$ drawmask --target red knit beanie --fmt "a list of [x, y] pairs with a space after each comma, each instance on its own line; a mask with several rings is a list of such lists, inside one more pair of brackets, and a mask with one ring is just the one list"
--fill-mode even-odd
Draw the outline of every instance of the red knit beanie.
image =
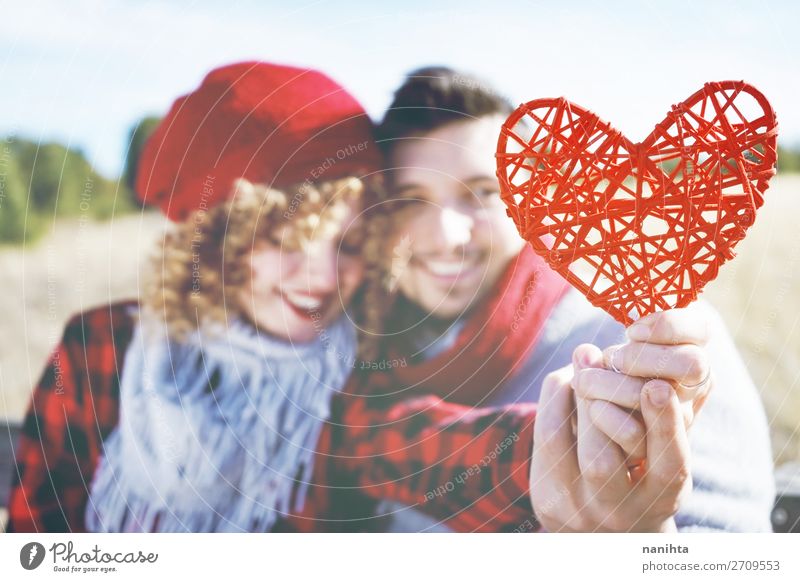
[[169, 112], [148, 140], [142, 152], [136, 178], [136, 192], [142, 202], [159, 206], [171, 220], [184, 220], [193, 210], [210, 208], [232, 197], [234, 180], [243, 178], [279, 189], [293, 184], [324, 181], [350, 176], [361, 177], [380, 168], [380, 157], [372, 135], [372, 123], [361, 105], [338, 84], [320, 72], [262, 62], [244, 62], [221, 67], [210, 72], [195, 91], [176, 100]]

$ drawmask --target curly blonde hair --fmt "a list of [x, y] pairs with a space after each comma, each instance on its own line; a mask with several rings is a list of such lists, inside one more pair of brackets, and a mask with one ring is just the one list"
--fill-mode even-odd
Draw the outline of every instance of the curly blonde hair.
[[[265, 241], [298, 249], [320, 233], [341, 227], [340, 220], [348, 203], [360, 200], [365, 208], [379, 196], [380, 186], [378, 182], [351, 177], [314, 184], [307, 182], [280, 190], [242, 180], [236, 181], [234, 194], [228, 201], [208, 209], [198, 209], [184, 221], [171, 224], [150, 260], [150, 268], [141, 299], [142, 307], [164, 321], [171, 336], [178, 340], [199, 329], [220, 329], [229, 316], [245, 316], [237, 297], [250, 280], [249, 255], [256, 244]], [[363, 232], [352, 232], [353, 236], [364, 236], [360, 252], [366, 263], [365, 279], [369, 282], [378, 278], [379, 242], [376, 238], [382, 218], [374, 211], [362, 223]], [[354, 301], [358, 308], [354, 317], [362, 331], [359, 342], [361, 357], [369, 357], [373, 350], [370, 339], [379, 324], [376, 306]], [[292, 225], [286, 234], [279, 238], [278, 233], [284, 225]]]

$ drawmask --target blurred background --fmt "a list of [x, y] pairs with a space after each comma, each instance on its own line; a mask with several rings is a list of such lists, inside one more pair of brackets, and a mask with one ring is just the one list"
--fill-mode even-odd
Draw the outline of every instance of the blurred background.
[[[4, 300], [0, 304], [0, 422], [18, 424], [46, 359], [71, 314], [106, 301], [137, 296], [140, 268], [164, 224], [162, 217], [135, 204], [130, 182], [142, 143], [176, 96], [194, 88], [209, 69], [235, 60], [261, 59], [320, 68], [349, 88], [378, 120], [404, 74], [422, 65], [446, 64], [483, 76], [514, 102], [562, 95], [593, 110], [636, 141], [643, 139], [671, 107], [711, 80], [743, 79], [759, 88], [772, 102], [780, 123], [778, 175], [773, 181], [754, 227], [737, 250], [739, 257], [725, 267], [704, 294], [722, 312], [759, 389], [770, 420], [775, 461], [786, 476], [798, 473], [790, 463], [800, 461], [800, 192], [800, 110], [797, 106], [800, 5], [787, 1], [643, 1], [507, 2], [406, 0], [401, 3], [352, 2], [178, 1], [88, 0], [2, 0], [0, 27], [0, 275]], [[7, 430], [0, 426], [0, 508], [12, 463]]]

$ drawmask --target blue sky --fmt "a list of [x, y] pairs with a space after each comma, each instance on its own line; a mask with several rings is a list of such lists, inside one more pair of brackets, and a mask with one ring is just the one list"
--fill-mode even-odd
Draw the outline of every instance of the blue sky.
[[745, 79], [766, 94], [778, 113], [782, 143], [800, 144], [800, 81], [800, 8], [791, 1], [584, 1], [566, 2], [406, 1], [397, 3], [316, 1], [280, 2], [262, 1], [0, 0], [0, 134], [15, 134], [41, 141], [56, 140], [82, 148], [99, 171], [112, 176], [121, 169], [129, 127], [144, 114], [165, 112], [175, 97], [192, 89], [210, 68], [228, 62], [253, 58], [317, 67], [347, 86], [378, 118], [404, 73], [424, 64], [447, 64], [480, 74], [516, 103], [536, 98], [563, 95], [599, 114], [638, 142], [670, 107], [710, 80]]

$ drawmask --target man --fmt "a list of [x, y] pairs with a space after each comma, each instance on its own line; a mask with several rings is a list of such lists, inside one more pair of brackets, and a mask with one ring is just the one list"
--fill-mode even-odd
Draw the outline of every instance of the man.
[[[531, 468], [530, 499], [540, 526], [547, 530], [580, 531], [769, 530], [769, 514], [774, 495], [767, 425], [758, 395], [718, 315], [706, 305], [649, 316], [627, 331], [575, 291], [567, 288], [522, 242], [499, 197], [494, 158], [499, 126], [512, 109], [508, 102], [480, 81], [444, 68], [426, 68], [412, 73], [398, 91], [378, 131], [386, 155], [395, 206], [388, 283], [397, 298], [387, 323], [384, 356], [406, 358], [409, 365], [373, 375], [372, 384], [397, 397], [423, 393], [468, 406], [494, 406], [538, 402]], [[391, 518], [390, 530], [436, 530], [444, 518], [452, 526], [452, 516], [426, 517], [435, 504], [411, 508], [386, 502], [379, 509]], [[432, 497], [454, 496], [493, 461], [490, 457], [484, 466], [466, 467], [461, 483], [443, 483]], [[513, 440], [496, 455], [524, 459], [516, 450], [531, 444]], [[391, 475], [396, 480], [416, 478], [420, 472], [410, 467], [408, 475]], [[425, 435], [409, 434], [408, 448]]]

